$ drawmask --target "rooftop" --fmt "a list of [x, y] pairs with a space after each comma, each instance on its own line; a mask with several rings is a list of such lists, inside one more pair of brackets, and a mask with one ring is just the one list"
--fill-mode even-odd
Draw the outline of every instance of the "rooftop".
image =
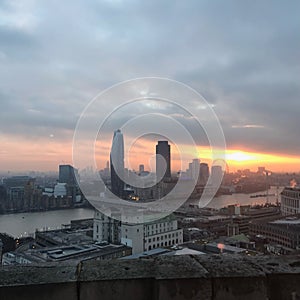
[[15, 267], [0, 267], [0, 299], [19, 300], [39, 300], [43, 299], [52, 300], [94, 300], [98, 299], [105, 300], [125, 300], [129, 299], [142, 300], [197, 299], [227, 300], [276, 299], [299, 299], [300, 293], [300, 256], [268, 257], [244, 257], [233, 255], [185, 255], [183, 256], [167, 256], [129, 260], [88, 261], [77, 264], [49, 264], [33, 266]]

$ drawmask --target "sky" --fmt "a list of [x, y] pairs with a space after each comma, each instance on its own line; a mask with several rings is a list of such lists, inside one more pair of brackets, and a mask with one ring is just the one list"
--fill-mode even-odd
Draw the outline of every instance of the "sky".
[[[168, 78], [184, 83], [199, 92], [213, 108], [221, 124], [226, 142], [229, 167], [233, 170], [246, 167], [255, 168], [260, 164], [276, 171], [300, 171], [299, 113], [300, 109], [300, 32], [300, 1], [238, 1], [124, 1], [120, 0], [112, 1], [67, 1], [0, 0], [0, 170], [57, 170], [60, 163], [72, 163], [72, 143], [75, 127], [82, 112], [91, 100], [102, 91], [117, 83], [134, 78], [150, 76]], [[139, 157], [133, 161], [135, 165], [148, 159], [155, 144], [141, 138], [140, 143], [145, 149], [131, 154]], [[198, 155], [203, 161], [209, 160], [207, 141], [202, 144], [200, 138]], [[109, 149], [112, 136], [112, 128], [108, 128], [102, 147]], [[113, 109], [116, 102], [111, 98], [107, 105]], [[103, 155], [100, 166], [104, 166], [107, 158]], [[187, 106], [192, 111], [193, 107], [187, 100]], [[98, 117], [105, 119], [100, 110]], [[169, 114], [177, 114], [172, 109]]]

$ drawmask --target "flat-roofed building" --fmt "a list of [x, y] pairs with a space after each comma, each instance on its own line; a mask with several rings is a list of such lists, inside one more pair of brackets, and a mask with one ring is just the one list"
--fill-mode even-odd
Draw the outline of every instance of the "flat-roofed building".
[[282, 214], [286, 216], [288, 215], [299, 214], [300, 212], [300, 188], [298, 187], [285, 187], [281, 194], [281, 210]]

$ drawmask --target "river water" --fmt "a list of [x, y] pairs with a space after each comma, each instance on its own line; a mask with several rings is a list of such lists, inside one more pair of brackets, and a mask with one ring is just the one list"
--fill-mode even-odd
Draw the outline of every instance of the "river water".
[[12, 214], [4, 215], [0, 215], [0, 232], [4, 232], [16, 237], [26, 236], [31, 233], [35, 233], [36, 229], [43, 230], [56, 229], [61, 228], [61, 224], [68, 224], [72, 220], [91, 218], [95, 215], [93, 209], [81, 208], [71, 209], [52, 211], [41, 212], [25, 213]]
[[[207, 207], [214, 208], [218, 209], [232, 204], [248, 205], [265, 204], [266, 202], [267, 197], [259, 197], [251, 198], [250, 196], [262, 194], [266, 194], [266, 191], [261, 191], [263, 192], [259, 192], [251, 194], [240, 194], [224, 195], [217, 197], [214, 198], [207, 206]], [[280, 193], [282, 192], [283, 188], [284, 187], [279, 187], [271, 186], [268, 193], [269, 193], [268, 201], [269, 203], [273, 203], [275, 204], [277, 200], [277, 196], [278, 194], [278, 199], [280, 202]]]
[[[35, 232], [36, 229], [41, 230], [57, 229], [61, 227], [62, 224], [68, 224], [72, 220], [89, 218], [93, 218], [94, 212], [92, 209], [80, 208], [75, 209], [70, 209], [54, 211], [41, 212], [0, 215], [0, 232], [5, 232], [15, 237], [26, 236]], [[209, 207], [218, 209], [231, 204], [238, 204], [242, 205], [253, 204], [264, 204], [266, 201], [266, 197], [250, 198], [250, 194], [234, 194], [232, 195], [225, 195], [214, 198], [207, 206]], [[278, 194], [282, 191], [282, 187], [278, 189], [275, 187], [271, 187], [269, 194]], [[269, 203], [276, 203], [276, 196], [269, 196]], [[263, 194], [266, 192], [259, 192], [258, 194]]]

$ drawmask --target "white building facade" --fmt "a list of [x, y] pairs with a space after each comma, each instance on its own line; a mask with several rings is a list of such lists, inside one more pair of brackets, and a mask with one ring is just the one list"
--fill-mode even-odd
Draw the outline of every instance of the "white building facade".
[[[172, 215], [154, 222], [142, 224], [134, 224], [122, 223], [104, 215], [96, 210], [94, 221], [94, 240], [101, 241], [107, 241], [113, 243], [121, 243], [132, 248], [132, 253], [135, 254], [151, 250], [156, 248], [167, 247], [183, 243], [183, 230], [178, 228], [177, 220]], [[109, 238], [114, 236], [114, 240]]]
[[300, 214], [300, 188], [298, 187], [292, 188], [294, 187], [285, 187], [281, 194], [281, 211], [284, 216], [296, 214]]

